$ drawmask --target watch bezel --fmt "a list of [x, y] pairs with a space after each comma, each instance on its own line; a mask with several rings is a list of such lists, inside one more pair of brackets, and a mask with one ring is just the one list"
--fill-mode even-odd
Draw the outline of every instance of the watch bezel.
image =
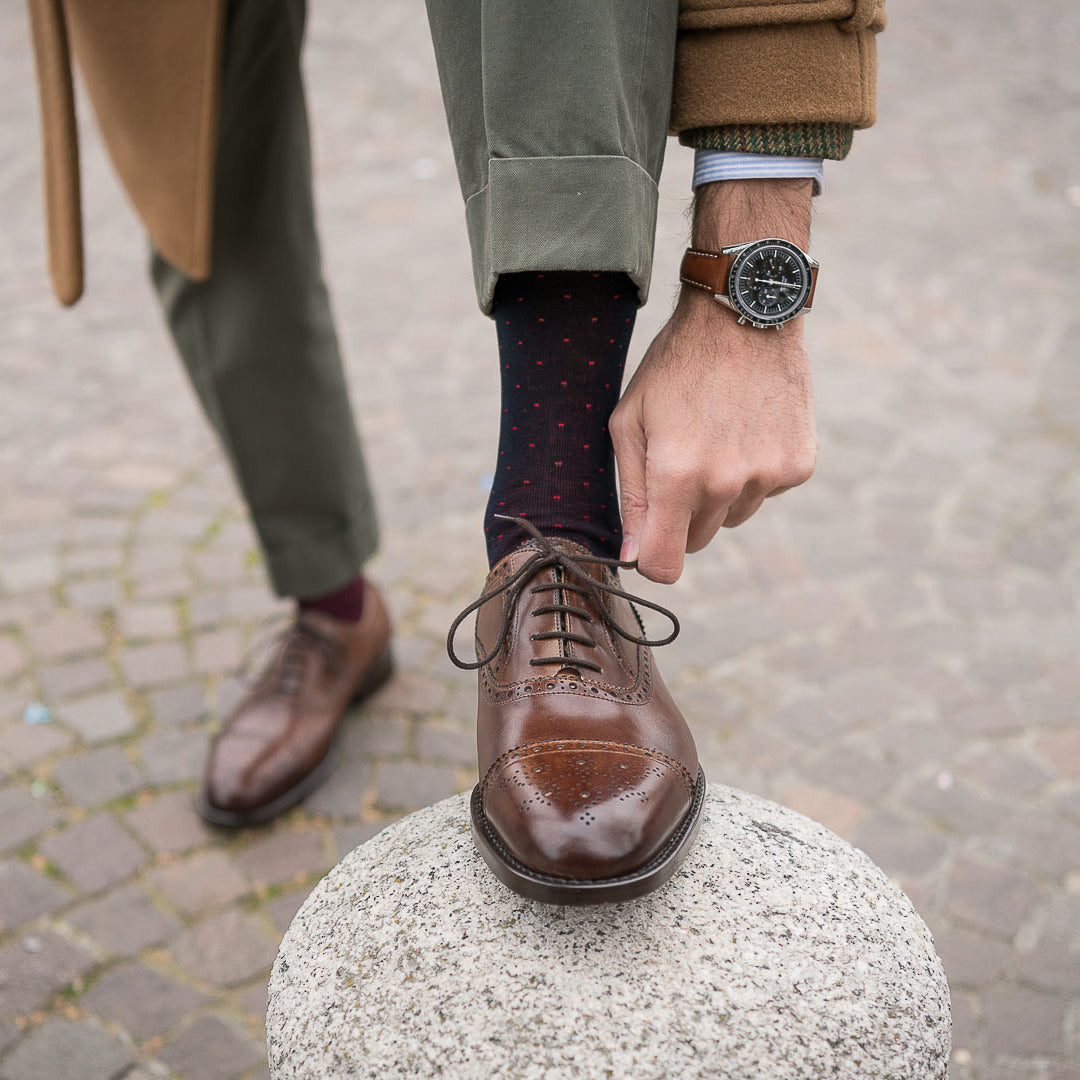
[[[798, 245], [780, 238], [770, 237], [723, 249], [735, 255], [728, 270], [726, 300], [740, 317], [740, 322], [745, 321], [759, 329], [779, 328], [799, 314], [805, 307], [811, 293], [813, 282], [813, 269], [817, 264]], [[783, 314], [769, 318], [749, 307], [741, 298], [736, 289], [736, 281], [741, 270], [747, 261], [763, 247], [781, 247], [793, 255], [802, 265], [805, 279], [801, 294], [793, 307]]]

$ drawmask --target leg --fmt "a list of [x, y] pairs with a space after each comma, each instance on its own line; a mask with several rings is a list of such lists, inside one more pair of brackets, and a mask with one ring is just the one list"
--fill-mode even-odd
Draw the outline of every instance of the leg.
[[[471, 801], [473, 830], [479, 850], [500, 880], [519, 893], [553, 903], [591, 903], [639, 896], [661, 886], [685, 858], [698, 827], [705, 788], [692, 735], [655, 669], [649, 647], [657, 642], [649, 641], [617, 576], [618, 526], [607, 419], [616, 403], [636, 301], [644, 300], [650, 271], [659, 169], [667, 130], [677, 0], [556, 0], [552, 3], [427, 0], [464, 196], [479, 302], [496, 317], [504, 394], [499, 459], [526, 472], [517, 484], [498, 479], [491, 500], [514, 514], [516, 535], [487, 531], [494, 564], [481, 597], [456, 622], [476, 609], [476, 663], [455, 662], [479, 669], [478, 746], [481, 781]], [[572, 494], [564, 476], [569, 464], [576, 477]]]
[[497, 516], [508, 512], [530, 519], [546, 534], [575, 539], [596, 554], [617, 555], [621, 536], [608, 418], [618, 400], [636, 304], [644, 301], [650, 274], [659, 175], [667, 132], [677, 15], [675, 0], [603, 0], [588, 4], [567, 0], [545, 5], [428, 0], [428, 8], [467, 217], [478, 300], [495, 318], [499, 338], [502, 406], [499, 449], [484, 529], [492, 566], [527, 536]]
[[250, 509], [276, 592], [302, 598], [297, 620], [286, 628], [264, 670], [225, 720], [211, 747], [196, 806], [205, 818], [222, 826], [247, 826], [269, 820], [307, 795], [330, 773], [339, 726], [348, 706], [373, 691], [391, 672], [389, 616], [377, 590], [363, 587], [359, 569], [376, 544], [376, 522], [321, 268], [314, 214], [308, 125], [299, 61], [305, 14], [304, 0], [232, 0], [229, 9], [217, 156], [212, 277], [204, 283], [194, 283], [154, 253], [151, 272], [170, 326], [199, 399], [217, 432]]
[[233, 0], [229, 9], [217, 155], [212, 276], [203, 284], [191, 281], [154, 253], [151, 274], [180, 354], [208, 418], [216, 430], [249, 507], [277, 594], [316, 597], [353, 580], [377, 543], [376, 518], [346, 387], [321, 264], [314, 215], [308, 123], [299, 60], [305, 17], [304, 0]]

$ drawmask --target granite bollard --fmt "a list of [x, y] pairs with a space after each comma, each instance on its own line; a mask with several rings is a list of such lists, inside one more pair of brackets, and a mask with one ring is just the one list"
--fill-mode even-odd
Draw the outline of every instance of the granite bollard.
[[698, 843], [671, 882], [643, 900], [585, 908], [560, 908], [517, 897], [496, 880], [475, 851], [468, 827], [468, 795], [457, 795], [399, 821], [345, 857], [310, 894], [285, 934], [270, 980], [267, 1025], [272, 1080], [338, 1080], [342, 1078], [498, 1078], [502, 1080], [704, 1080], [811, 1080], [934, 1080], [945, 1076], [951, 1043], [950, 994], [929, 931], [908, 900], [863, 853], [797, 812], [732, 788], [712, 787]]

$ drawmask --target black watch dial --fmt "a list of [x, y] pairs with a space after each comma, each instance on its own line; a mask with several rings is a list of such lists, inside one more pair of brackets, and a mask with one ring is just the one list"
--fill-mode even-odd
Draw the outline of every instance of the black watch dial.
[[731, 266], [728, 285], [728, 296], [736, 310], [756, 326], [778, 326], [792, 318], [803, 308], [809, 295], [811, 282], [811, 267], [805, 254], [795, 245], [781, 239], [769, 239], [756, 242], [739, 254]]

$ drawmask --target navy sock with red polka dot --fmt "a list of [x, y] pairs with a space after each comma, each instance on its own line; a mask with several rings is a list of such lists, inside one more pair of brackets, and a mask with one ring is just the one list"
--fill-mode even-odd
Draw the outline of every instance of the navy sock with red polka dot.
[[498, 279], [493, 310], [499, 345], [502, 414], [496, 470], [485, 517], [485, 538], [491, 567], [529, 537], [524, 530], [494, 515], [502, 514], [527, 518], [545, 535], [575, 540], [597, 555], [617, 557], [622, 543], [614, 458], [607, 422], [620, 396], [623, 372], [637, 309], [638, 291], [624, 273], [560, 271], [507, 274]]

